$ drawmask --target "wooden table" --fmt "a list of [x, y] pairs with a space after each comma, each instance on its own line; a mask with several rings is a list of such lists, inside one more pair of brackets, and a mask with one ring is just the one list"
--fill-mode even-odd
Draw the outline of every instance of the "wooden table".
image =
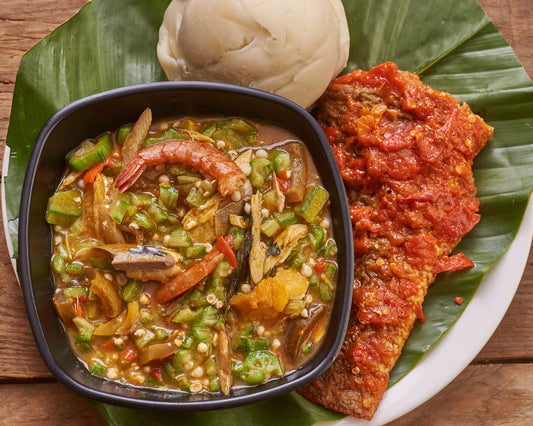
[[[395, 425], [422, 424], [433, 425], [498, 424], [529, 425], [533, 422], [533, 256], [531, 255], [516, 296], [500, 326], [486, 346], [470, 365], [445, 389], [422, 406], [393, 423]], [[13, 272], [5, 241], [5, 236], [0, 234], [0, 293], [3, 301], [0, 305], [0, 424], [46, 424], [93, 425], [104, 424], [98, 413], [90, 404], [76, 396], [62, 385], [56, 382], [42, 361], [35, 345], [26, 315], [22, 295]], [[15, 78], [20, 59], [24, 53], [58, 26], [76, 13], [87, 0], [2, 0], [0, 16], [0, 151], [3, 152], [8, 125]], [[533, 11], [530, 0], [479, 0], [481, 5], [514, 49], [529, 75], [533, 77]]]

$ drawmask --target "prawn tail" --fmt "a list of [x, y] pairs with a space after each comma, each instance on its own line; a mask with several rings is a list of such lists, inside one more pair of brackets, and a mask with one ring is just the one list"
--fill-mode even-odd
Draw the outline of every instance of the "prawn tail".
[[218, 190], [222, 196], [226, 196], [236, 191], [240, 191], [246, 180], [245, 174], [242, 174], [240, 170], [229, 172], [229, 173], [221, 179], [219, 179], [219, 183]]
[[115, 185], [119, 192], [123, 192], [132, 186], [143, 173], [147, 166], [143, 158], [138, 156], [132, 159], [122, 171], [121, 171], [116, 180]]

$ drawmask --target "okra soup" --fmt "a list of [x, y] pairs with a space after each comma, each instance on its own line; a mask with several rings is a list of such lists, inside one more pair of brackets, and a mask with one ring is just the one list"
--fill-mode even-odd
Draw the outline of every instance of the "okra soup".
[[273, 125], [235, 117], [185, 117], [153, 121], [150, 109], [146, 109], [136, 122], [83, 141], [66, 157], [67, 169], [57, 191], [49, 199], [46, 219], [53, 229], [51, 266], [56, 284], [54, 303], [76, 355], [92, 374], [127, 385], [153, 387], [168, 391], [229, 394], [234, 388], [258, 385], [289, 374], [306, 363], [320, 348], [328, 325], [337, 283], [337, 250], [331, 225], [328, 191], [324, 187], [305, 144], [286, 130]]

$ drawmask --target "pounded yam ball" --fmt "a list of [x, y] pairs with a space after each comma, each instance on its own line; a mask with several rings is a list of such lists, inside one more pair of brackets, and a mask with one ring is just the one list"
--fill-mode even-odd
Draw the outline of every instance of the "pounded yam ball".
[[286, 97], [306, 108], [312, 105], [324, 91], [331, 80], [338, 75], [346, 65], [349, 52], [349, 31], [343, 6], [340, 0], [173, 0], [165, 13], [163, 24], [160, 29], [157, 50], [159, 60], [169, 80], [194, 80], [224, 82], [261, 89]]

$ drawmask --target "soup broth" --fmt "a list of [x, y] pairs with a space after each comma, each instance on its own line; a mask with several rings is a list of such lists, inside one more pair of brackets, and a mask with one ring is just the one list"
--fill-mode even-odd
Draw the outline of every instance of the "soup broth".
[[50, 199], [46, 219], [53, 227], [53, 255], [51, 261], [56, 287], [54, 303], [76, 354], [92, 374], [126, 384], [189, 392], [229, 392], [236, 387], [257, 385], [286, 375], [305, 364], [319, 349], [327, 328], [337, 280], [336, 245], [332, 231], [328, 195], [305, 144], [283, 128], [234, 117], [182, 117], [153, 122], [148, 108], [135, 123], [105, 133], [83, 142], [67, 156], [67, 171], [57, 191]]

